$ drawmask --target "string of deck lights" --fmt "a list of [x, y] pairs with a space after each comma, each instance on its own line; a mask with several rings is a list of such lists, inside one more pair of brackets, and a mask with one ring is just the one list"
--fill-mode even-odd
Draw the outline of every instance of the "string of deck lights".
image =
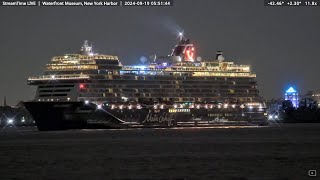
[[155, 109], [164, 109], [168, 108], [181, 109], [185, 108], [192, 109], [212, 109], [216, 108], [218, 109], [239, 108], [244, 109], [246, 108], [250, 110], [257, 109], [263, 109], [264, 107], [262, 104], [253, 106], [252, 105], [246, 106], [242, 104], [243, 105], [235, 104], [226, 104], [228, 103], [215, 105], [213, 104], [194, 104], [196, 103], [188, 104], [179, 104], [177, 103], [172, 105], [158, 104], [151, 105], [143, 104], [129, 104], [125, 105], [123, 104], [119, 105], [113, 104], [98, 104], [91, 102], [88, 100], [86, 100], [85, 103], [86, 105], [90, 104], [92, 104], [96, 105], [97, 109], [102, 109], [104, 105], [105, 106], [109, 106], [111, 110], [112, 109], [130, 109], [128, 110], [135, 109], [142, 109], [142, 105], [143, 106]]

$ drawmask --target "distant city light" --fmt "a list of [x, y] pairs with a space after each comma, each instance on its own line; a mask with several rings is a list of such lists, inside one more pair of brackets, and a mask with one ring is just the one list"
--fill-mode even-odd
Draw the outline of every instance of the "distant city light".
[[97, 109], [102, 109], [102, 106], [101, 105], [97, 105]]

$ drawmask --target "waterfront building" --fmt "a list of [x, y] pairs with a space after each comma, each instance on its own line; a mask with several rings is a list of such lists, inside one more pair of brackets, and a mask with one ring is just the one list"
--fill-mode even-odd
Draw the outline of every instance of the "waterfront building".
[[290, 100], [292, 103], [293, 107], [297, 108], [299, 106], [299, 102], [300, 98], [299, 97], [299, 93], [292, 87], [290, 87], [286, 90], [285, 95], [285, 100]]

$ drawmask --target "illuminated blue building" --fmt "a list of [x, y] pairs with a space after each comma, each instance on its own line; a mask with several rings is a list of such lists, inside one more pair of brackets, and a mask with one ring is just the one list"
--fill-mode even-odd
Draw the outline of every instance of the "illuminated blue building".
[[292, 87], [291, 87], [286, 91], [285, 96], [285, 100], [289, 100], [291, 101], [293, 106], [296, 107], [300, 106], [299, 105], [299, 99], [298, 92]]

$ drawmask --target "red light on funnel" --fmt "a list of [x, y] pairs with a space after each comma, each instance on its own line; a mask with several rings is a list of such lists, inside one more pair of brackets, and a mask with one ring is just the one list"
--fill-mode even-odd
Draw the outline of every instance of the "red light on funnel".
[[84, 84], [80, 84], [79, 87], [80, 89], [84, 89], [85, 88]]

